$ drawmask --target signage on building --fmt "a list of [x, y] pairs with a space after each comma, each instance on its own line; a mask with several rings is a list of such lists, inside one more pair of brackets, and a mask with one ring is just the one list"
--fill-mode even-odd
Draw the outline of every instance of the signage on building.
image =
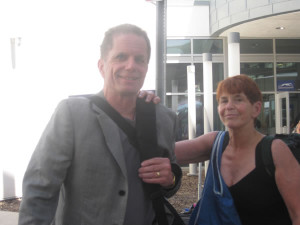
[[277, 90], [280, 91], [294, 91], [295, 89], [295, 81], [293, 80], [281, 80], [277, 81]]

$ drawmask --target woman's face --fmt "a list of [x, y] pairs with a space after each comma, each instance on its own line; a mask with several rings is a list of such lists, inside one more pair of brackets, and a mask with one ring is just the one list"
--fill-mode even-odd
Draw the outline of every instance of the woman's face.
[[219, 115], [221, 120], [225, 126], [232, 129], [236, 128], [240, 128], [250, 124], [254, 127], [254, 122], [255, 118], [259, 115], [261, 107], [261, 102], [257, 102], [252, 104], [244, 93], [230, 94], [225, 92], [221, 94], [219, 99], [218, 110]]

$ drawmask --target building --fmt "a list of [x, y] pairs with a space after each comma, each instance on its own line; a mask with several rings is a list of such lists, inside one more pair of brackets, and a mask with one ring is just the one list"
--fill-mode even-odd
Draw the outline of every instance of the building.
[[[216, 102], [214, 97], [213, 114], [205, 113], [204, 100], [204, 92], [203, 57], [204, 53], [212, 53], [212, 88], [215, 92], [218, 82], [228, 76], [228, 71], [231, 63], [237, 64], [241, 74], [246, 74], [255, 80], [263, 93], [263, 107], [259, 118], [258, 129], [265, 134], [280, 133], [288, 133], [290, 129], [290, 122], [300, 111], [300, 0], [223, 0], [199, 1], [168, 0], [167, 4], [166, 85], [166, 104], [178, 112], [180, 120], [180, 139], [188, 138], [187, 129], [187, 66], [195, 65], [195, 79], [197, 127], [196, 136], [205, 131], [203, 119], [212, 117], [213, 124], [209, 129], [216, 130], [224, 128], [217, 115]], [[240, 55], [228, 57], [230, 42], [230, 35], [238, 34], [237, 43], [240, 50]]]

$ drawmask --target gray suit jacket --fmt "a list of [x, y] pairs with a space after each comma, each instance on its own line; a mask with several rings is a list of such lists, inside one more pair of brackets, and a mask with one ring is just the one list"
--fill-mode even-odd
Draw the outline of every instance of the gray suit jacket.
[[[58, 106], [47, 126], [33, 154], [25, 174], [23, 182], [23, 195], [19, 217], [19, 225], [37, 225], [51, 224], [55, 215], [55, 225], [94, 225], [123, 224], [126, 209], [128, 188], [126, 167], [123, 152], [119, 128], [104, 112], [84, 97], [64, 99]], [[170, 161], [175, 162], [174, 148], [176, 131], [176, 114], [162, 105], [157, 105], [157, 130], [159, 146], [168, 150]], [[180, 184], [167, 193], [168, 197], [175, 194]]]

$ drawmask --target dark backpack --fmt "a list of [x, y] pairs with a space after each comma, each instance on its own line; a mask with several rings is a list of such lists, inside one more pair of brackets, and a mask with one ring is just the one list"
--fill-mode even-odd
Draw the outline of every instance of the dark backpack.
[[275, 139], [280, 139], [287, 144], [293, 154], [299, 163], [300, 165], [300, 134], [296, 133], [291, 133], [293, 134], [277, 134], [273, 135], [265, 136], [262, 143], [262, 152], [261, 150], [262, 155], [262, 159], [268, 173], [272, 176], [274, 176], [275, 171], [275, 167], [273, 161], [271, 150], [272, 141]]

